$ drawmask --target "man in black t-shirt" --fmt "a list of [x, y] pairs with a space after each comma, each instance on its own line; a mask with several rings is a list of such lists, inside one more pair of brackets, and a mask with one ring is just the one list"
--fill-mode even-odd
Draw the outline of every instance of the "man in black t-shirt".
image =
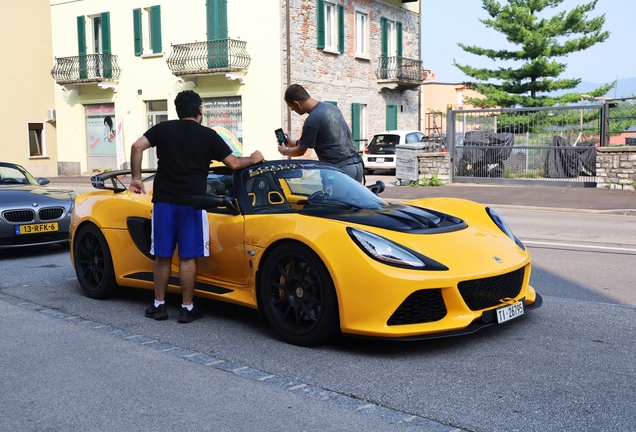
[[194, 209], [191, 204], [192, 196], [206, 192], [206, 182], [211, 160], [220, 161], [231, 169], [239, 169], [263, 161], [263, 155], [257, 150], [248, 157], [236, 157], [222, 138], [213, 130], [202, 125], [202, 101], [199, 95], [193, 91], [188, 90], [179, 93], [174, 101], [179, 120], [165, 121], [152, 127], [131, 146], [131, 176], [130, 190], [134, 193], [145, 193], [141, 175], [141, 164], [144, 150], [154, 146], [157, 152], [158, 166], [153, 189], [153, 199], [151, 253], [155, 256], [154, 273], [155, 303], [144, 312], [146, 317], [162, 320], [168, 319], [165, 302], [165, 295], [171, 272], [171, 262], [177, 243], [179, 247], [179, 276], [182, 293], [182, 302], [178, 322], [188, 323], [202, 317], [203, 313], [193, 305], [194, 288], [197, 274], [197, 257], [209, 255], [209, 229], [206, 211]]

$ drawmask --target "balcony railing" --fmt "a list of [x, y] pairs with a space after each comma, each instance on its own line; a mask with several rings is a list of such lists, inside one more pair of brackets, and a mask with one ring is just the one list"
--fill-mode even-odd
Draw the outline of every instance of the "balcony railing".
[[50, 73], [58, 84], [87, 83], [118, 80], [121, 70], [117, 64], [117, 56], [110, 54], [89, 54], [91, 55], [56, 58], [54, 67]]
[[172, 52], [167, 60], [167, 64], [173, 74], [177, 76], [194, 74], [201, 75], [218, 72], [235, 71], [239, 71], [245, 69], [249, 66], [251, 60], [246, 50], [246, 42], [238, 40], [227, 39], [221, 40], [172, 45]]
[[393, 82], [399, 84], [404, 84], [416, 86], [422, 84], [429, 72], [421, 68], [422, 63], [421, 60], [411, 59], [399, 56], [394, 56], [390, 57], [382, 56], [379, 60], [378, 67], [376, 71], [376, 77], [379, 81], [386, 82]]

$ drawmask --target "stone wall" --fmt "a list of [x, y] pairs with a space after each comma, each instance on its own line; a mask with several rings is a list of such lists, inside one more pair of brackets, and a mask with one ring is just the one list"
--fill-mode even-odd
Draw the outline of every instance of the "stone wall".
[[428, 183], [434, 175], [444, 185], [448, 185], [450, 182], [450, 171], [451, 167], [450, 160], [450, 153], [446, 152], [441, 152], [427, 153], [418, 153], [419, 167], [419, 183], [423, 185]]
[[636, 190], [636, 147], [632, 146], [613, 146], [611, 147], [601, 147], [597, 148], [596, 166], [596, 176], [597, 188]]

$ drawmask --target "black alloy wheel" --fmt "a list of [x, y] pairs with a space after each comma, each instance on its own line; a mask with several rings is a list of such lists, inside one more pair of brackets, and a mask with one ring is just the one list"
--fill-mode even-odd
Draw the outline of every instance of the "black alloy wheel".
[[290, 243], [278, 247], [269, 255], [264, 264], [260, 287], [260, 300], [259, 307], [262, 307], [268, 320], [283, 340], [294, 345], [309, 346], [320, 344], [332, 339], [339, 331], [339, 315], [337, 299], [332, 280], [325, 266], [317, 255], [304, 245]]
[[74, 241], [74, 259], [76, 274], [81, 287], [86, 295], [91, 298], [100, 299], [106, 298], [111, 296], [116, 292], [117, 286], [115, 279], [112, 259], [107, 242], [100, 230], [94, 225], [88, 225], [79, 229]]

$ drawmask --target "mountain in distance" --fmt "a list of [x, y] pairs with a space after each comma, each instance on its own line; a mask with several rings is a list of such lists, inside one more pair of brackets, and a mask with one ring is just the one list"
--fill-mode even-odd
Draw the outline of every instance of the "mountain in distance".
[[[608, 92], [605, 96], [616, 99], [625, 98], [636, 97], [636, 77], [619, 79], [618, 80], [616, 86]], [[567, 92], [572, 92], [585, 94], [594, 90], [607, 83], [595, 83], [582, 81], [575, 89], [569, 90]], [[560, 94], [567, 93], [563, 91], [558, 93]], [[553, 93], [557, 95], [557, 92]]]

